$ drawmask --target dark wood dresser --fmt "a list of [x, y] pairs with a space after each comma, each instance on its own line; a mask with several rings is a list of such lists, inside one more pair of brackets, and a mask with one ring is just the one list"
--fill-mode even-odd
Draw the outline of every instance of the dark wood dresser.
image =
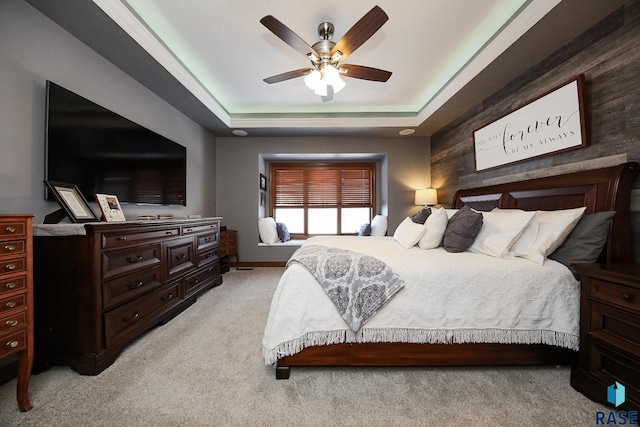
[[[221, 283], [218, 249], [220, 217], [194, 220], [142, 221], [114, 223], [39, 225], [35, 229], [34, 246], [36, 314], [35, 321], [36, 342], [34, 368], [36, 372], [53, 365], [69, 365], [80, 374], [93, 375], [98, 374], [112, 364], [126, 345], [156, 325], [166, 322], [196, 301], [197, 297], [208, 289]], [[81, 229], [85, 235], [46, 236], [42, 234], [57, 234], [55, 227]]]
[[223, 273], [229, 271], [230, 257], [233, 256], [236, 258], [236, 262], [239, 262], [238, 255], [237, 230], [231, 230], [223, 229], [220, 233], [220, 247], [219, 254], [221, 258], [221, 270]]
[[20, 411], [29, 411], [32, 407], [28, 395], [28, 388], [32, 367], [34, 351], [33, 290], [32, 236], [32, 223], [33, 215], [0, 215], [0, 359], [18, 352], [17, 400]]
[[625, 387], [626, 402], [618, 408], [636, 411], [640, 410], [640, 265], [624, 264], [603, 265], [599, 264], [577, 264], [573, 266], [580, 276], [581, 283], [580, 322], [580, 341], [579, 364], [573, 367], [571, 374], [571, 385], [586, 396], [595, 401], [607, 404], [607, 388], [617, 381]]

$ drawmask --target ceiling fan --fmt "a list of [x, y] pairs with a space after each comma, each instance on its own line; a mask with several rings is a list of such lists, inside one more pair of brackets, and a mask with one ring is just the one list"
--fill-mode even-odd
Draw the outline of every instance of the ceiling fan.
[[366, 14], [336, 43], [331, 40], [335, 27], [329, 22], [322, 22], [317, 29], [321, 40], [311, 46], [281, 22], [271, 15], [263, 17], [260, 22], [284, 42], [307, 57], [311, 62], [312, 68], [303, 68], [264, 78], [265, 82], [271, 84], [299, 77], [305, 76], [305, 83], [318, 95], [327, 97], [328, 87], [335, 94], [346, 85], [339, 76], [382, 82], [386, 82], [391, 76], [391, 72], [371, 67], [341, 63], [345, 59], [372, 36], [388, 19], [387, 15], [379, 6], [375, 6]]

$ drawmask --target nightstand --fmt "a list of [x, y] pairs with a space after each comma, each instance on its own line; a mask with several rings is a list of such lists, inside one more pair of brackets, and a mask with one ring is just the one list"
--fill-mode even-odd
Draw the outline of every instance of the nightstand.
[[221, 273], [229, 272], [230, 256], [234, 256], [237, 263], [239, 260], [238, 255], [237, 234], [237, 230], [230, 230], [224, 229], [220, 231], [219, 248], [219, 256], [221, 260]]
[[607, 388], [617, 382], [625, 386], [626, 402], [618, 408], [636, 411], [640, 409], [640, 265], [630, 264], [615, 264], [611, 265], [593, 264], [573, 264], [580, 277], [581, 283], [580, 318], [580, 349], [578, 366], [573, 366], [571, 374], [571, 385], [590, 399], [607, 405]]

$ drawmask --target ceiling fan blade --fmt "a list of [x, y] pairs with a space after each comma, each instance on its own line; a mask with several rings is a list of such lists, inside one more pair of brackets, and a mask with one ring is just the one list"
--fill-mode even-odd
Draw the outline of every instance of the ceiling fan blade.
[[274, 34], [297, 51], [308, 57], [313, 54], [318, 60], [321, 56], [300, 37], [280, 21], [271, 15], [269, 15], [262, 18], [260, 22]]
[[385, 82], [389, 79], [392, 74], [391, 72], [375, 68], [357, 65], [349, 64], [343, 64], [338, 67], [342, 71], [346, 71], [346, 73], [340, 73], [341, 76], [361, 79], [381, 82]]
[[342, 54], [339, 60], [343, 60], [370, 38], [388, 19], [387, 15], [379, 6], [375, 6], [356, 23], [337, 43], [330, 52], [331, 58], [339, 50]]
[[307, 74], [314, 69], [311, 68], [305, 68], [291, 71], [276, 75], [263, 79], [264, 82], [271, 84], [276, 83], [295, 78], [303, 76]]

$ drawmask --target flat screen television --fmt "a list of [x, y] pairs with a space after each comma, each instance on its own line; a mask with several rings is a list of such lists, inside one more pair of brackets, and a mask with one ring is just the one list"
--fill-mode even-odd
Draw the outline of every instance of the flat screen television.
[[52, 82], [46, 81], [46, 129], [45, 180], [76, 184], [87, 200], [94, 201], [96, 193], [117, 195], [119, 201], [125, 203], [164, 205], [186, 205], [186, 148]]

